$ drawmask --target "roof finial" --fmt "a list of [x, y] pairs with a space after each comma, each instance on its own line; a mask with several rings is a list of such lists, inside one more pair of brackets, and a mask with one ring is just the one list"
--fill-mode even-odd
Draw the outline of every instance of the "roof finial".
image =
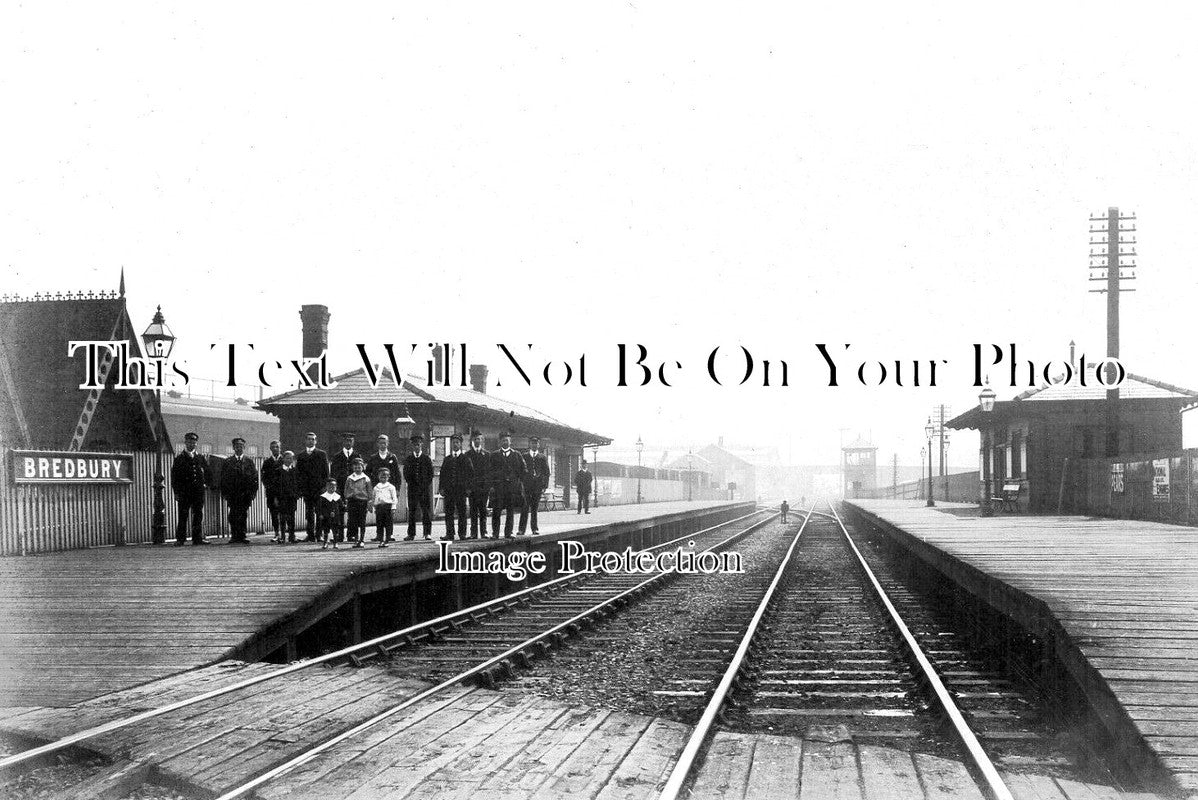
[[123, 266], [122, 265], [120, 274], [119, 291], [119, 297], [123, 299], [126, 293], [125, 286], [125, 278]]

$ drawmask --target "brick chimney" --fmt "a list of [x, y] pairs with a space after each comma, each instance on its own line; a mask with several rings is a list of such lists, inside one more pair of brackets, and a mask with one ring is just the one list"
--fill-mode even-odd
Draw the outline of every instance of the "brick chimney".
[[487, 387], [487, 380], [489, 371], [487, 366], [480, 364], [473, 364], [469, 366], [469, 380], [474, 391], [485, 394]]
[[[328, 324], [330, 317], [330, 313], [326, 305], [318, 304], [302, 305], [300, 312], [302, 327], [302, 357], [307, 358], [316, 358], [328, 348]], [[308, 367], [307, 373], [313, 382], [317, 381], [319, 374], [319, 368], [315, 365]]]

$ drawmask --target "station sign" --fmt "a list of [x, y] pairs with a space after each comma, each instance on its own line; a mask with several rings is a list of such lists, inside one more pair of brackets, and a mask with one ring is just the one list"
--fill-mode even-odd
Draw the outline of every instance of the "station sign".
[[132, 484], [133, 457], [127, 454], [57, 451], [35, 451], [13, 450], [11, 454], [12, 475], [14, 484]]
[[1170, 459], [1157, 459], [1152, 461], [1153, 467], [1153, 478], [1152, 493], [1153, 499], [1157, 501], [1166, 502], [1170, 500]]

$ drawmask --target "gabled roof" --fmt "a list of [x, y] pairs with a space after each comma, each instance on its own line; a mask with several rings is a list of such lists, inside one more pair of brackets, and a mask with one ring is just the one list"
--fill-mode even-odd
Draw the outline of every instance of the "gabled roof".
[[[1083, 387], [1076, 378], [1068, 383], [1057, 383], [1028, 390], [1016, 396], [1014, 401], [1101, 400], [1106, 398], [1107, 388], [1092, 380]], [[1198, 392], [1190, 390], [1139, 375], [1129, 373], [1119, 387], [1121, 399], [1171, 398], [1198, 397]]]
[[571, 432], [586, 442], [596, 442], [602, 445], [610, 444], [611, 439], [572, 427], [561, 421], [536, 409], [471, 389], [438, 385], [426, 386], [419, 376], [408, 375], [398, 386], [389, 369], [381, 370], [377, 386], [372, 386], [364, 368], [334, 376], [337, 386], [325, 389], [312, 387], [297, 389], [264, 399], [255, 404], [259, 408], [277, 415], [280, 409], [295, 406], [381, 405], [394, 407], [406, 404], [417, 410], [421, 405], [440, 404], [454, 404], [535, 422], [547, 426]]
[[[78, 388], [85, 378], [85, 358], [81, 350], [72, 358], [67, 356], [69, 341], [104, 340], [129, 341], [132, 355], [141, 355], [141, 345], [129, 319], [123, 295], [105, 292], [62, 296], [36, 295], [34, 299], [6, 296], [0, 299], [0, 380], [3, 386], [0, 427], [17, 446], [53, 449], [69, 448], [90, 392]], [[104, 389], [88, 420], [88, 435], [81, 446], [88, 448], [92, 418], [103, 419], [107, 446], [119, 448], [152, 448], [156, 438], [137, 391]], [[154, 404], [153, 396], [148, 393], [147, 402]]]
[[[1076, 376], [1071, 382], [1048, 384], [1025, 391], [1008, 401], [998, 401], [995, 405], [995, 413], [1016, 414], [1023, 403], [1033, 404], [1028, 409], [1052, 402], [1070, 403], [1087, 402], [1105, 402], [1107, 398], [1107, 388], [1090, 379], [1084, 387]], [[1190, 399], [1198, 399], [1198, 392], [1129, 372], [1119, 387], [1119, 401], [1156, 401], [1182, 409]], [[975, 406], [946, 423], [950, 427], [956, 429], [975, 428], [983, 423], [980, 406]]]

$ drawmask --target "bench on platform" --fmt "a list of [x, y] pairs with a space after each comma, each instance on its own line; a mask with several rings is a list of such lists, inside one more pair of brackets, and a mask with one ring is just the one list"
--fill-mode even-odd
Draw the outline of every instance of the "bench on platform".
[[562, 491], [555, 488], [551, 488], [542, 493], [541, 500], [541, 510], [551, 511], [555, 510], [559, 507], [566, 508]]
[[999, 494], [990, 498], [991, 504], [996, 504], [1004, 511], [1013, 513], [1019, 511], [1017, 503], [1022, 489], [1022, 483], [1018, 482], [1009, 482], [1002, 485], [1002, 488]]

